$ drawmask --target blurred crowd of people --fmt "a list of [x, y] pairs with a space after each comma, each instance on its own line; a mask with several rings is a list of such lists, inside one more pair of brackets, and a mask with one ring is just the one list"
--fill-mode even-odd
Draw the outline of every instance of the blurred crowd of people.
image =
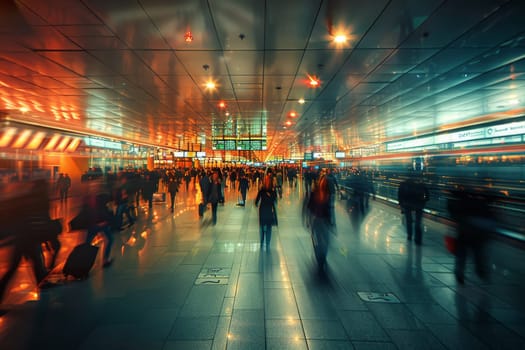
[[[278, 225], [277, 201], [283, 197], [283, 188], [286, 182], [291, 189], [296, 189], [300, 173], [304, 189], [303, 219], [311, 234], [314, 251], [319, 266], [322, 270], [326, 264], [331, 237], [336, 233], [335, 204], [337, 199], [346, 199], [346, 210], [354, 217], [364, 218], [368, 210], [370, 198], [375, 199], [376, 193], [372, 174], [358, 169], [345, 170], [344, 177], [339, 169], [329, 168], [325, 169], [286, 167], [257, 168], [253, 167], [237, 167], [233, 168], [184, 168], [124, 171], [118, 174], [108, 174], [103, 178], [97, 177], [87, 181], [89, 189], [82, 198], [80, 211], [84, 217], [81, 227], [86, 233], [85, 242], [91, 243], [97, 234], [102, 234], [105, 238], [103, 267], [109, 267], [113, 261], [111, 254], [115, 233], [135, 224], [141, 198], [148, 208], [152, 208], [154, 194], [160, 191], [170, 194], [169, 208], [173, 212], [177, 195], [182, 185], [186, 192], [200, 187], [202, 207], [211, 206], [211, 224], [217, 224], [217, 208], [225, 199], [225, 188], [238, 192], [238, 206], [245, 207], [249, 188], [257, 188], [254, 204], [258, 209], [259, 219], [260, 244], [270, 250], [272, 228]], [[46, 180], [37, 179], [14, 189], [10, 183], [0, 194], [0, 213], [3, 225], [0, 234], [1, 243], [10, 247], [10, 256], [7, 271], [0, 279], [0, 300], [23, 257], [31, 261], [35, 282], [41, 288], [47, 288], [46, 277], [55, 265], [57, 255], [61, 247], [58, 237], [62, 230], [61, 221], [50, 218], [50, 185]], [[457, 227], [455, 256], [456, 260], [455, 274], [458, 283], [464, 283], [465, 268], [468, 251], [472, 250], [478, 275], [483, 278], [488, 276], [486, 245], [496, 228], [496, 218], [492, 210], [495, 199], [482, 190], [459, 185], [449, 191], [448, 210]], [[399, 185], [397, 196], [405, 227], [407, 240], [421, 246], [423, 239], [422, 220], [426, 204], [430, 198], [430, 192], [420, 173], [412, 172]], [[71, 180], [67, 174], [60, 174], [54, 186], [59, 195], [58, 199], [63, 202], [68, 199]], [[48, 249], [50, 258], [46, 264], [42, 249]]]

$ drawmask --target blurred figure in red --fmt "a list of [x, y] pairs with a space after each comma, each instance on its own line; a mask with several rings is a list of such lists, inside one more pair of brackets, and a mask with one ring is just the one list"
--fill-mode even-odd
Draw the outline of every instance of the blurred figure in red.
[[326, 260], [331, 234], [335, 233], [334, 229], [334, 225], [332, 221], [332, 208], [330, 201], [330, 192], [328, 180], [325, 175], [321, 175], [310, 196], [307, 206], [310, 216], [310, 226], [312, 230], [312, 238], [315, 254], [320, 270], [322, 270], [326, 264]]
[[488, 278], [488, 265], [486, 253], [486, 247], [491, 233], [495, 232], [496, 224], [496, 220], [491, 208], [492, 197], [483, 192], [472, 189], [468, 189], [463, 186], [459, 186], [457, 190], [451, 191], [452, 196], [448, 201], [448, 209], [452, 218], [456, 221], [457, 227], [457, 234], [455, 252], [456, 257], [455, 270], [456, 279], [460, 284], [464, 284], [464, 275], [467, 256], [467, 251], [472, 250], [475, 262], [475, 266], [476, 272], [479, 277], [484, 279]]

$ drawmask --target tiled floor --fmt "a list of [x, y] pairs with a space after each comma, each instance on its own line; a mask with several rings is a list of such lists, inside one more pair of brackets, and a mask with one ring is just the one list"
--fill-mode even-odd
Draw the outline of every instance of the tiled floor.
[[[405, 240], [398, 209], [373, 201], [367, 216], [351, 222], [341, 202], [337, 203], [337, 234], [331, 242], [326, 275], [319, 274], [315, 263], [310, 236], [302, 223], [300, 212], [302, 192], [285, 187], [284, 198], [278, 203], [279, 227], [274, 232], [270, 250], [259, 247], [257, 210], [253, 205], [254, 191], [246, 208], [235, 206], [237, 194], [226, 190], [227, 202], [219, 210], [217, 226], [210, 225], [209, 210], [202, 221], [198, 219], [195, 192], [191, 189], [178, 195], [175, 214], [170, 213], [165, 204], [155, 204], [151, 212], [141, 211], [141, 220], [135, 225], [135, 237], [130, 238], [131, 230], [124, 231], [114, 249], [116, 261], [109, 269], [102, 269], [98, 261], [87, 281], [63, 281], [59, 273], [52, 276], [62, 286], [40, 292], [36, 292], [27, 266], [22, 266], [2, 307], [4, 312], [0, 319], [0, 349], [192, 349], [480, 349], [521, 349], [525, 344], [525, 253], [509, 245], [495, 242], [491, 245], [492, 273], [490, 283], [478, 280], [469, 264], [466, 285], [456, 285], [453, 273], [454, 259], [444, 248], [443, 235], [449, 228], [425, 219], [424, 246], [416, 247]], [[61, 260], [81, 238], [77, 232], [63, 234], [64, 249]], [[57, 215], [70, 213], [73, 209], [57, 209]], [[370, 296], [372, 301], [364, 301], [360, 296]], [[399, 303], [389, 303], [389, 295]], [[1, 263], [5, 265], [5, 247]]]

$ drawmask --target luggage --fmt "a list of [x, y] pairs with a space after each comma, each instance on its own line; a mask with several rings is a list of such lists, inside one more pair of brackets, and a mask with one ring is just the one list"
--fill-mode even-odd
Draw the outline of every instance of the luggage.
[[152, 201], [155, 202], [165, 202], [166, 200], [166, 193], [162, 192], [164, 193], [155, 193], [154, 192]]
[[90, 271], [94, 264], [99, 248], [88, 243], [84, 243], [75, 247], [70, 254], [67, 259], [64, 265], [63, 269], [63, 273], [66, 277], [70, 275], [78, 279], [86, 279], [88, 276]]

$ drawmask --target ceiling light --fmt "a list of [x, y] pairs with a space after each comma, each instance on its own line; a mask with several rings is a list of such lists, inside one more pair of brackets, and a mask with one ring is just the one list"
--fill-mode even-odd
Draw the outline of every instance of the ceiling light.
[[292, 124], [292, 122], [290, 121], [286, 121], [286, 123], [284, 123], [288, 126], [291, 126]]
[[319, 79], [317, 77], [308, 75], [308, 84], [310, 87], [315, 88], [319, 87], [320, 83]]
[[187, 31], [184, 36], [184, 37], [185, 42], [189, 42], [188, 43], [193, 41], [193, 37], [191, 31]]
[[220, 109], [221, 108], [225, 108], [226, 107], [226, 103], [224, 101], [220, 101], [218, 105]]
[[290, 117], [293, 118], [297, 117], [297, 113], [295, 111], [291, 111], [289, 114]]
[[333, 37], [333, 41], [338, 44], [342, 44], [346, 42], [348, 39], [346, 35], [344, 34], [338, 34]]
[[299, 104], [304, 104], [305, 102], [304, 98], [300, 98], [298, 101]]
[[211, 90], [215, 89], [216, 87], [216, 86], [215, 82], [211, 81], [209, 81], [205, 83], [205, 85], [206, 89]]

